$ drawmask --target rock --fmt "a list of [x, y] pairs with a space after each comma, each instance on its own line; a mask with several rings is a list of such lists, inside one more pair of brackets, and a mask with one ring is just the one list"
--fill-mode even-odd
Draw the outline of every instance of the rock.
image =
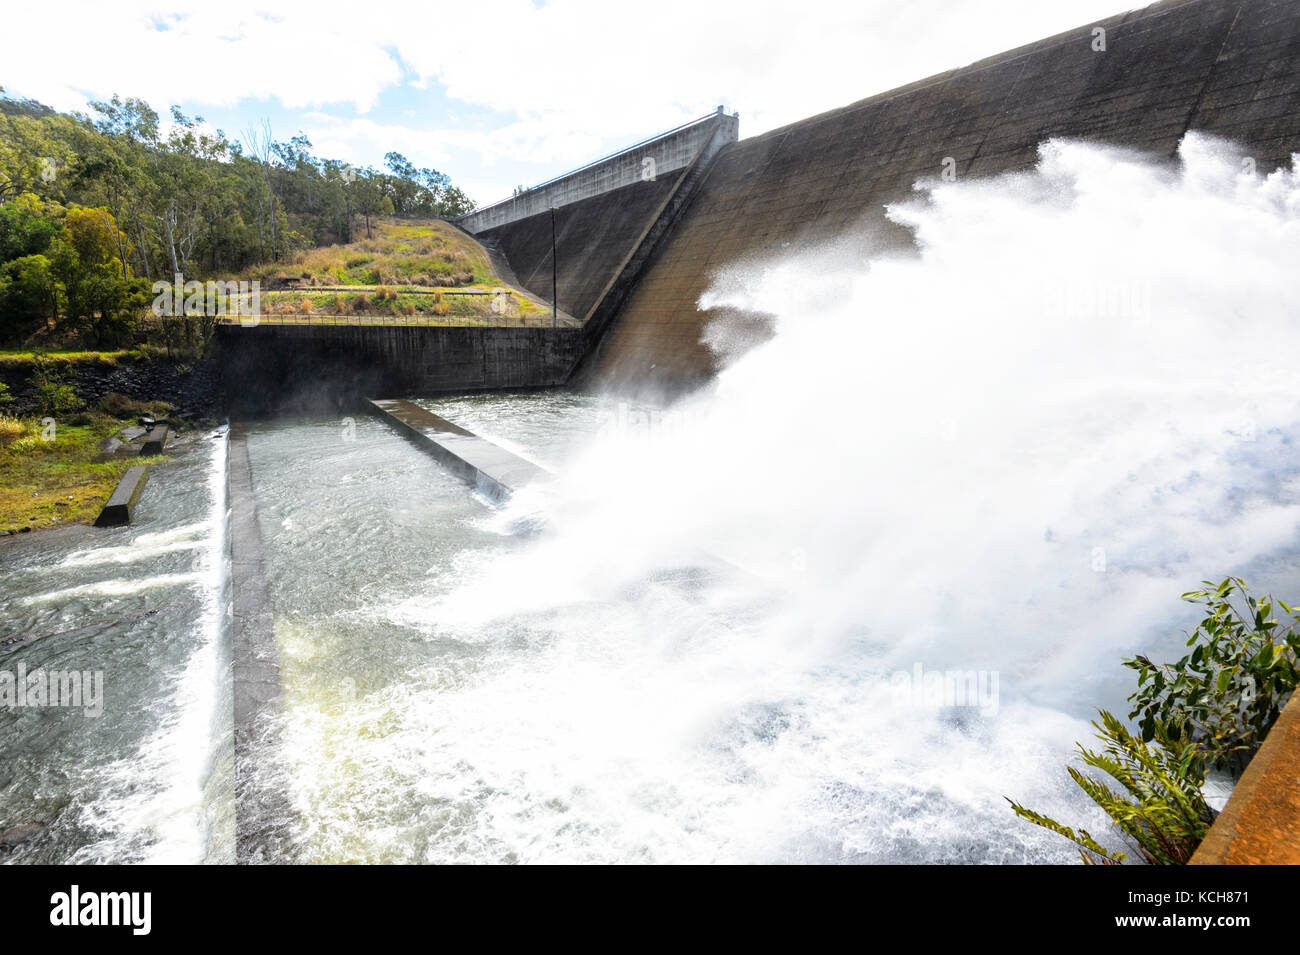
[[46, 823], [39, 822], [19, 826], [0, 832], [0, 847], [14, 847], [28, 842], [44, 833], [48, 827]]
[[113, 453], [123, 447], [123, 442], [117, 438], [110, 436], [98, 443], [97, 447], [102, 451], [108, 453]]
[[133, 441], [146, 433], [146, 429], [142, 427], [128, 426], [122, 429], [119, 433], [124, 441], [128, 442]]
[[146, 429], [151, 428], [157, 424], [156, 420], [154, 418], [147, 416], [142, 416], [138, 418], [138, 423], [146, 428]]

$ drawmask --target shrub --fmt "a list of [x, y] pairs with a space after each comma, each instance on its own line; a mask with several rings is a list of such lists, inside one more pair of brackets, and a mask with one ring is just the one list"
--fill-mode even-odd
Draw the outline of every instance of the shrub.
[[[1108, 813], [1142, 858], [1150, 864], [1185, 864], [1203, 839], [1215, 815], [1205, 801], [1200, 789], [1204, 782], [1204, 764], [1194, 743], [1169, 738], [1161, 724], [1154, 725], [1154, 746], [1133, 735], [1116, 717], [1104, 710], [1099, 712], [1101, 723], [1092, 723], [1105, 747], [1099, 752], [1078, 747], [1084, 763], [1109, 775], [1123, 786], [1123, 794], [1112, 791], [1104, 782], [1067, 766], [1071, 779]], [[1016, 815], [1074, 841], [1085, 864], [1113, 865], [1124, 862], [1127, 855], [1102, 848], [1086, 830], [1075, 831], [1009, 800]]]
[[35, 392], [37, 408], [40, 413], [46, 415], [63, 415], [78, 409], [81, 405], [81, 401], [72, 383], [68, 380], [64, 371], [60, 371], [51, 360], [43, 356], [37, 356], [34, 361], [34, 372], [30, 382]]
[[14, 403], [14, 399], [7, 384], [0, 382], [0, 407], [4, 407]]
[[[1203, 580], [1205, 589], [1182, 594], [1184, 600], [1205, 605], [1208, 612], [1186, 643], [1194, 650], [1174, 664], [1158, 665], [1140, 655], [1123, 663], [1138, 672], [1138, 690], [1128, 698], [1135, 705], [1128, 718], [1141, 717], [1139, 735], [1132, 734], [1114, 715], [1100, 710], [1101, 724], [1093, 723], [1106, 747], [1098, 753], [1078, 747], [1084, 763], [1118, 780], [1128, 796], [1111, 791], [1104, 782], [1067, 767], [1072, 780], [1103, 808], [1148, 863], [1181, 864], [1188, 861], [1215, 817], [1201, 793], [1207, 765], [1240, 773], [1259, 747], [1297, 685], [1297, 660], [1300, 656], [1300, 618], [1282, 601], [1254, 598], [1241, 578], [1227, 578], [1217, 585]], [[1122, 863], [1126, 855], [1104, 849], [1084, 830], [1075, 831], [1009, 800], [1017, 815], [1074, 841], [1085, 863]], [[1292, 617], [1292, 624], [1281, 632], [1271, 614], [1275, 604]]]
[[[1156, 724], [1165, 724], [1175, 739], [1185, 735], [1197, 743], [1211, 765], [1239, 774], [1261, 743], [1300, 681], [1300, 620], [1286, 603], [1267, 597], [1257, 600], [1240, 578], [1227, 578], [1217, 585], [1203, 580], [1204, 589], [1183, 594], [1183, 600], [1206, 605], [1207, 614], [1185, 644], [1194, 650], [1172, 665], [1157, 665], [1140, 655], [1124, 663], [1138, 673], [1139, 689], [1128, 699], [1134, 706], [1129, 719], [1140, 716], [1143, 740], [1152, 740]], [[1275, 604], [1291, 617], [1291, 624], [1281, 631], [1272, 613]]]
[[144, 403], [117, 393], [109, 393], [103, 397], [99, 403], [99, 409], [117, 419], [127, 419], [143, 413], [148, 410], [148, 406]]

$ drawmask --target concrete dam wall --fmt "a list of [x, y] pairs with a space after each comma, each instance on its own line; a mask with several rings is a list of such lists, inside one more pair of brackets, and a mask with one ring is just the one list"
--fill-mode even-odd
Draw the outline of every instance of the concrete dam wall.
[[590, 318], [609, 287], [652, 232], [684, 185], [726, 145], [737, 141], [738, 119], [719, 113], [650, 140], [507, 201], [458, 220], [458, 224], [485, 245], [504, 254], [521, 286], [534, 294], [552, 301], [554, 283], [560, 309], [584, 321]]
[[[952, 157], [958, 177], [989, 175], [1033, 166], [1038, 144], [1049, 137], [1079, 137], [1115, 143], [1171, 157], [1188, 129], [1208, 131], [1242, 141], [1263, 172], [1288, 163], [1291, 151], [1300, 150], [1300, 5], [1291, 0], [1166, 0], [930, 78], [723, 148], [706, 172], [682, 214], [641, 273], [612, 324], [584, 365], [579, 381], [586, 387], [660, 396], [696, 386], [716, 372], [715, 358], [701, 340], [705, 325], [719, 313], [696, 309], [716, 269], [808, 246], [863, 228], [876, 229], [884, 241], [910, 242], [910, 236], [883, 218], [884, 204], [910, 195], [915, 180], [939, 175], [945, 157]], [[1106, 51], [1093, 50], [1095, 26], [1106, 29]], [[609, 214], [609, 206], [574, 209], [575, 217]], [[595, 234], [601, 226], [573, 220], [568, 228]]]
[[652, 181], [689, 166], [706, 146], [719, 126], [729, 129], [731, 141], [735, 140], [739, 122], [719, 108], [717, 113], [700, 118], [541, 184], [522, 191], [509, 198], [479, 209], [457, 220], [457, 224], [472, 234], [478, 235], [491, 229], [630, 186]]

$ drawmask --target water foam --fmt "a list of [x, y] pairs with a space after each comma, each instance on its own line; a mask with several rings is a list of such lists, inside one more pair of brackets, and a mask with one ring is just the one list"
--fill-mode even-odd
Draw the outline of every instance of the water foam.
[[[132, 861], [154, 864], [192, 864], [207, 861], [233, 861], [233, 808], [227, 793], [211, 793], [211, 781], [222, 738], [231, 732], [230, 716], [220, 705], [229, 701], [222, 676], [228, 571], [226, 551], [226, 468], [228, 443], [223, 432], [214, 443], [208, 479], [211, 519], [151, 536], [140, 545], [151, 552], [203, 532], [199, 569], [193, 574], [167, 575], [198, 586], [202, 607], [194, 623], [194, 647], [179, 670], [171, 675], [166, 695], [150, 705], [156, 727], [132, 754], [103, 768], [99, 797], [85, 808], [85, 820], [108, 834], [101, 839], [78, 849], [71, 862]], [[157, 577], [138, 582], [142, 588], [162, 586]], [[111, 581], [112, 593], [120, 593], [119, 581]]]
[[[1135, 651], [1174, 655], [1190, 615], [1176, 598], [1202, 578], [1237, 573], [1294, 598], [1300, 455], [1290, 437], [1300, 421], [1291, 357], [1300, 341], [1293, 305], [1299, 298], [1300, 179], [1294, 170], [1251, 176], [1232, 145], [1189, 134], [1175, 167], [1093, 144], [1047, 142], [1035, 171], [964, 183], [926, 182], [888, 214], [915, 233], [916, 249], [882, 255], [857, 238], [775, 259], [737, 264], [719, 277], [700, 305], [772, 317], [772, 340], [731, 358], [712, 389], [675, 407], [676, 426], [635, 436], [603, 434], [548, 487], [518, 497], [512, 508], [547, 511], [549, 531], [512, 553], [460, 556], [452, 589], [375, 608], [394, 622], [473, 649], [473, 667], [414, 674], [330, 718], [333, 730], [303, 733], [317, 759], [303, 788], [321, 795], [337, 784], [368, 805], [415, 807], [366, 832], [371, 857], [545, 861], [1070, 861], [1065, 842], [1013, 818], [1003, 795], [1104, 833], [1105, 824], [1062, 772], [1096, 705], [1121, 709], [1130, 679], [1119, 658]], [[921, 705], [892, 677], [915, 667], [999, 674], [997, 713]], [[317, 833], [355, 832], [356, 808], [344, 798], [315, 805]], [[753, 339], [721, 325], [713, 340]], [[325, 757], [345, 738], [347, 759]]]

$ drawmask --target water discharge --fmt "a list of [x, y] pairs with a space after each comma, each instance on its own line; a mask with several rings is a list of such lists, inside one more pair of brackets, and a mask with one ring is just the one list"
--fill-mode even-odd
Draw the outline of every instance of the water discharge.
[[0, 557], [0, 671], [101, 673], [105, 700], [101, 715], [87, 715], [85, 709], [21, 706], [0, 708], [0, 828], [41, 821], [50, 825], [44, 836], [1, 857], [4, 862], [216, 862], [233, 860], [232, 764], [228, 633], [228, 545], [226, 533], [226, 437], [222, 431], [173, 446], [171, 462], [154, 468], [137, 510], [135, 526], [111, 531], [91, 530], [70, 539], [40, 535], [8, 544]]
[[[1122, 709], [1130, 678], [1118, 660], [1133, 651], [1172, 656], [1191, 617], [1177, 597], [1203, 577], [1243, 573], [1258, 587], [1295, 597], [1299, 491], [1292, 434], [1300, 415], [1293, 379], [1300, 185], [1292, 171], [1252, 177], [1228, 145], [1189, 136], [1177, 168], [1095, 145], [1047, 143], [1036, 171], [981, 182], [925, 183], [890, 215], [916, 233], [915, 250], [862, 256], [872, 237], [734, 268], [701, 303], [771, 316], [774, 337], [731, 361], [711, 389], [664, 412], [598, 400], [510, 397], [433, 404], [436, 411], [558, 467], [559, 481], [521, 494], [503, 512], [474, 511], [410, 449], [367, 427], [369, 473], [353, 449], [290, 465], [313, 437], [273, 455], [269, 441], [253, 450], [260, 485], [280, 500], [273, 564], [319, 550], [330, 574], [310, 588], [321, 607], [280, 621], [280, 639], [291, 655], [289, 730], [308, 858], [422, 861], [1070, 861], [1068, 846], [1011, 816], [1004, 795], [1102, 832], [1106, 827], [1062, 772], [1096, 705]], [[984, 679], [979, 706], [934, 706], [916, 690], [919, 675], [949, 670]], [[309, 606], [286, 576], [279, 581], [277, 605]], [[530, 419], [572, 420], [564, 441]]]
[[[1046, 143], [1037, 169], [984, 181], [925, 182], [889, 215], [916, 236], [915, 248], [889, 250], [870, 232], [726, 269], [700, 303], [721, 315], [708, 334], [726, 365], [711, 388], [665, 409], [570, 393], [501, 395], [426, 402], [432, 410], [555, 471], [558, 477], [493, 508], [376, 420], [261, 423], [248, 436], [284, 678], [283, 755], [262, 767], [289, 796], [302, 861], [471, 862], [1071, 862], [1066, 842], [1014, 818], [1003, 796], [1104, 834], [1106, 822], [1062, 772], [1097, 705], [1122, 711], [1132, 678], [1119, 659], [1136, 651], [1172, 658], [1194, 613], [1177, 598], [1203, 578], [1237, 574], [1285, 598], [1298, 597], [1298, 397], [1291, 366], [1298, 342], [1300, 179], [1293, 170], [1255, 176], [1231, 145], [1190, 135], [1172, 165], [1092, 144]], [[45, 644], [71, 656], [92, 640], [120, 656], [118, 696], [144, 717], [101, 738], [0, 711], [8, 751], [0, 784], [6, 823], [52, 815], [64, 841], [37, 842], [22, 859], [229, 859], [230, 836], [223, 445], [216, 461], [179, 461], [169, 520], [65, 554], [52, 546], [4, 566], [6, 633], [45, 635], [0, 658], [0, 669]], [[969, 676], [967, 697], [931, 693], [942, 674]], [[56, 798], [31, 784], [54, 773]], [[58, 636], [81, 622], [102, 635]], [[757, 318], [771, 337], [749, 349]]]

